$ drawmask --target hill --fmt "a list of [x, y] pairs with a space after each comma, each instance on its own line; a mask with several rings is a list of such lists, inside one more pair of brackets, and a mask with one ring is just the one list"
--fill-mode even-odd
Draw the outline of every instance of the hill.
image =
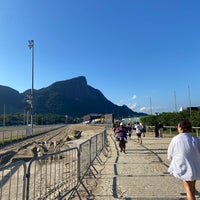
[[0, 113], [3, 113], [5, 107], [6, 113], [23, 113], [24, 108], [25, 104], [24, 105], [23, 95], [21, 94], [17, 91], [9, 87], [0, 85]]
[[[99, 90], [94, 88], [87, 84], [87, 79], [83, 76], [72, 78], [72, 79], [61, 81], [56, 82], [49, 86], [38, 90], [34, 90], [33, 107], [33, 112], [36, 113], [45, 114], [49, 113], [54, 114], [66, 115], [74, 117], [81, 117], [90, 113], [98, 113], [102, 114], [111, 113], [118, 117], [137, 116], [143, 115], [142, 113], [138, 113], [133, 111], [126, 106], [119, 106], [114, 104], [105, 97]], [[26, 108], [31, 106], [26, 102], [27, 98], [26, 96], [30, 94], [30, 90], [26, 90], [25, 92], [21, 93], [11, 88], [4, 86], [0, 86], [0, 93], [1, 97], [0, 102], [0, 113], [4, 113], [3, 112], [4, 103], [6, 106], [6, 113], [16, 114], [17, 113], [23, 113]]]

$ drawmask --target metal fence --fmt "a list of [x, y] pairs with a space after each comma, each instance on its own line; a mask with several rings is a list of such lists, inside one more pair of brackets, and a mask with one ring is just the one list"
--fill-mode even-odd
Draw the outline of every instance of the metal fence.
[[17, 161], [19, 162], [9, 164], [8, 166], [4, 166], [0, 168], [0, 174], [1, 178], [0, 183], [0, 199], [2, 200], [6, 199], [11, 200], [25, 199], [25, 195], [26, 177], [26, 163], [23, 161]]
[[[163, 129], [164, 127], [164, 132], [168, 134], [169, 134], [170, 137], [172, 137], [178, 133], [177, 128], [177, 126], [164, 126]], [[199, 137], [200, 127], [192, 127], [192, 133], [198, 137]], [[154, 126], [147, 126], [148, 133], [149, 132], [154, 132]]]
[[61, 127], [65, 125], [48, 125], [46, 126], [35, 126], [33, 129], [33, 135], [32, 135], [32, 131], [31, 127], [28, 127], [20, 129], [10, 130], [6, 130], [0, 131], [0, 146], [3, 146], [7, 144], [12, 144], [13, 142], [17, 142], [17, 141], [25, 139], [32, 136], [35, 135], [39, 134], [43, 132], [53, 130]]
[[27, 190], [26, 188], [27, 194], [26, 199], [55, 199], [62, 196], [66, 193], [70, 192], [72, 190], [76, 187], [78, 179], [77, 175], [78, 169], [78, 151], [77, 147], [72, 149], [69, 149], [65, 151], [54, 153], [37, 158], [32, 159], [28, 166], [27, 175]]
[[23, 161], [16, 162], [0, 168], [1, 179], [0, 184], [0, 199], [3, 200], [36, 200], [49, 199], [55, 200], [64, 198], [71, 199], [73, 195], [77, 194], [80, 200], [81, 197], [78, 191], [80, 185], [82, 185], [87, 195], [90, 196], [90, 194], [83, 182], [83, 180], [86, 175], [91, 169], [95, 160], [98, 159], [99, 155], [106, 149], [108, 144], [107, 139], [106, 131], [103, 132], [94, 136], [82, 143], [77, 147], [72, 148], [62, 151], [45, 155], [41, 157], [34, 157], [28, 164]]

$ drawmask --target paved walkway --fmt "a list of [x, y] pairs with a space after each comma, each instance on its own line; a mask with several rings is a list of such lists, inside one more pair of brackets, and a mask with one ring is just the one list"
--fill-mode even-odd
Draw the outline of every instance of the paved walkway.
[[[155, 138], [154, 135], [146, 133], [146, 137], [143, 137], [143, 144], [141, 145], [137, 143], [137, 139], [134, 133], [132, 138], [128, 140], [126, 154], [122, 153], [118, 151], [118, 144], [114, 139], [112, 132], [110, 132], [108, 137], [110, 145], [109, 157], [101, 171], [99, 179], [97, 181], [97, 186], [92, 188], [93, 199], [98, 200], [102, 199], [107, 200], [117, 199], [136, 200], [146, 200], [150, 199], [155, 200], [182, 200], [186, 199], [186, 195], [181, 181], [175, 178], [167, 172], [168, 167], [170, 162], [167, 159], [167, 149], [171, 138]], [[197, 199], [200, 199], [200, 181], [197, 181]]]

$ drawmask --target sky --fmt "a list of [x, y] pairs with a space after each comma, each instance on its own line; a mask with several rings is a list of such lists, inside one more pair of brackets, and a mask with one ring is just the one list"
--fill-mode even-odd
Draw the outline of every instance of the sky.
[[[34, 89], [40, 89], [48, 86], [58, 81], [68, 80], [80, 76], [86, 76], [87, 84], [101, 91], [106, 98], [117, 105], [126, 105], [134, 111], [153, 114], [178, 111], [181, 107], [200, 106], [199, 80], [200, 74], [200, 0], [194, 0], [79, 0], [0, 0], [0, 85], [11, 87], [21, 93], [32, 87], [32, 71], [34, 67]], [[32, 69], [32, 50], [28, 46], [28, 40], [34, 40], [34, 66]]]

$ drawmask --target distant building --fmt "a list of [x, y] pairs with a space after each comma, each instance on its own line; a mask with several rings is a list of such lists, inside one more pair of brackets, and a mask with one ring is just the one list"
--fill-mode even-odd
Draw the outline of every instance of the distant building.
[[131, 123], [140, 122], [140, 117], [134, 117], [130, 118], [124, 118], [120, 121], [123, 121], [123, 123]]
[[187, 107], [187, 110], [191, 110], [198, 111], [200, 110], [200, 107]]
[[101, 114], [97, 114], [93, 113], [94, 114], [90, 114], [83, 116], [83, 121], [87, 121], [91, 122], [93, 120], [97, 118], [101, 118], [102, 115]]
[[104, 114], [106, 115], [100, 114], [90, 114], [83, 116], [83, 121], [86, 123], [100, 123], [109, 124], [113, 124], [114, 119], [113, 114]]
[[113, 114], [105, 114], [104, 117], [104, 123], [107, 124], [113, 124], [114, 122], [114, 118]]
[[189, 110], [200, 111], [200, 107], [188, 107], [185, 109], [182, 107], [180, 107], [179, 112], [183, 111], [184, 110]]

